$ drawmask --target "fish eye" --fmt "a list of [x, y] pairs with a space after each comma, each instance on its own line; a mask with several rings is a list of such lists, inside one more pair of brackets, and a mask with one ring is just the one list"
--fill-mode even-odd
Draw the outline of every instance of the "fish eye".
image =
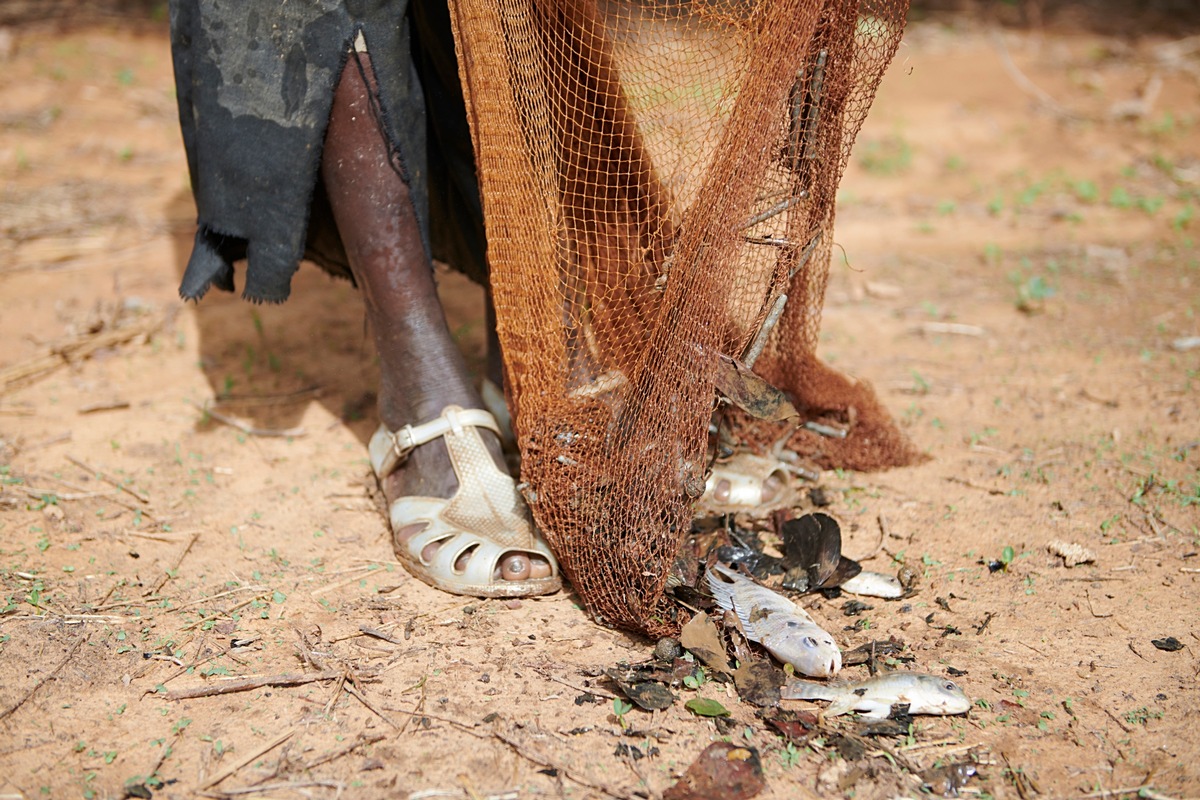
[[811, 636], [807, 636], [803, 638], [802, 642], [806, 647], [811, 648], [816, 648], [818, 645], [817, 641]]
[[943, 688], [948, 691], [958, 691], [959, 689], [955, 683], [951, 681], [945, 681], [943, 684]]

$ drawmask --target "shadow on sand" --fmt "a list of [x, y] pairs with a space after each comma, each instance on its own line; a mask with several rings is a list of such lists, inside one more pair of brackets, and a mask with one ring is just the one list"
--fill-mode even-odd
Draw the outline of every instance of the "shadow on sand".
[[[194, 306], [199, 338], [200, 365], [215, 397], [214, 408], [258, 428], [280, 430], [299, 426], [309, 403], [317, 402], [348, 426], [365, 445], [378, 424], [375, 406], [379, 370], [359, 291], [347, 281], [333, 278], [307, 261], [293, 277], [291, 299], [279, 305], [251, 304], [236, 295], [213, 289]], [[484, 369], [484, 310], [482, 289], [459, 274], [440, 266], [437, 271], [439, 290], [451, 330], [475, 376]], [[184, 191], [173, 198], [167, 211], [174, 248], [173, 259], [177, 274], [181, 278], [193, 244], [195, 212], [191, 196]], [[244, 265], [238, 264], [239, 285]]]

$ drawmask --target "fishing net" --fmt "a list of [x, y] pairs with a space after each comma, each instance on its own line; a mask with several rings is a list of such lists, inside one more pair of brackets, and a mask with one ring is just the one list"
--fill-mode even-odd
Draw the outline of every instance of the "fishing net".
[[790, 394], [803, 420], [816, 420], [846, 435], [830, 439], [789, 423], [767, 423], [734, 411], [719, 414], [743, 447], [759, 451], [788, 449], [821, 464], [867, 469], [908, 463], [917, 456], [869, 388], [825, 367], [814, 355], [832, 243], [835, 192], [855, 136], [902, 34], [906, 0], [454, 0], [450, 5], [485, 210], [490, 275], [527, 500], [572, 583], [599, 622], [658, 635], [679, 624], [662, 592], [710, 464], [709, 430], [716, 406], [714, 386], [722, 355], [754, 363], [754, 372]]

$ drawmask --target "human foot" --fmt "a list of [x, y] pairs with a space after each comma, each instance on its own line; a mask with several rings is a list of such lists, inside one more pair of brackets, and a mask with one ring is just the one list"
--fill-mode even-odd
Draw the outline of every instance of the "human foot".
[[416, 577], [445, 591], [478, 596], [526, 596], [554, 591], [561, 585], [553, 555], [534, 528], [527, 509], [511, 478], [500, 466], [496, 420], [486, 411], [448, 406], [440, 417], [419, 426], [406, 426], [393, 434], [382, 426], [370, 443], [371, 460], [388, 499], [397, 556]]
[[776, 460], [741, 452], [726, 461], [715, 463], [706, 482], [706, 490], [697, 505], [702, 509], [718, 513], [761, 512], [772, 510], [790, 498], [791, 494], [786, 467]]

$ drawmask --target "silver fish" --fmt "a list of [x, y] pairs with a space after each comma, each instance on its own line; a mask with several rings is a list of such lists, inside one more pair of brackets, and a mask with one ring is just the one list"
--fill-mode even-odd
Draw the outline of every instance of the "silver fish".
[[910, 714], [952, 715], [966, 713], [971, 708], [971, 701], [957, 684], [946, 678], [929, 674], [909, 672], [892, 672], [862, 681], [829, 684], [795, 681], [782, 688], [781, 694], [784, 699], [814, 699], [831, 701], [824, 713], [828, 716], [835, 716], [854, 711], [869, 719], [883, 719], [888, 716], [893, 705], [908, 704]]
[[883, 573], [867, 571], [865, 570], [854, 577], [841, 583], [839, 587], [844, 591], [857, 595], [877, 597], [888, 599], [897, 599], [903, 596], [904, 589], [899, 580], [895, 577]]
[[715, 564], [708, 568], [706, 579], [717, 604], [724, 610], [733, 610], [737, 615], [748, 639], [759, 643], [780, 661], [791, 664], [798, 673], [815, 677], [832, 677], [841, 669], [841, 652], [829, 633], [819, 627], [807, 612], [791, 601], [720, 564]]

